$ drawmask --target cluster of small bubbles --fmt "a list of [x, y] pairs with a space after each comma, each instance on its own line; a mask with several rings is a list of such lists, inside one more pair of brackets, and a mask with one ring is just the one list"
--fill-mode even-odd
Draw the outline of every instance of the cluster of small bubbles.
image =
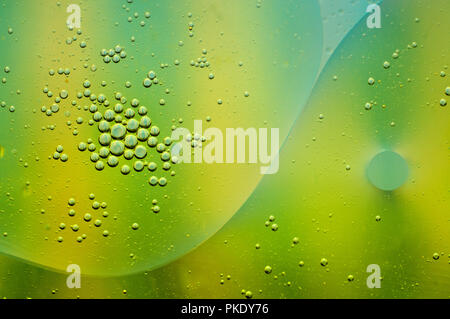
[[59, 159], [64, 162], [65, 162], [69, 159], [68, 158], [67, 154], [63, 153], [62, 154], [63, 150], [64, 150], [62, 145], [58, 145], [56, 148], [56, 152], [53, 155], [53, 159], [57, 160]]
[[267, 227], [271, 226], [272, 231], [277, 231], [278, 229], [278, 224], [272, 222], [276, 221], [275, 220], [275, 216], [271, 215], [265, 223], [266, 228]]
[[121, 59], [125, 59], [127, 57], [127, 53], [126, 52], [120, 45], [116, 45], [113, 49], [102, 49], [99, 54], [103, 57], [103, 61], [106, 63], [110, 63], [112, 60], [115, 64], [116, 63], [120, 62]]
[[150, 70], [147, 75], [147, 76], [143, 81], [143, 86], [147, 88], [151, 86], [153, 85], [151, 84], [158, 84], [159, 82], [158, 77], [157, 79], [156, 73], [152, 70]]
[[[56, 73], [59, 75], [66, 75], [66, 76], [70, 75], [70, 69], [68, 68], [63, 68], [61, 67], [57, 69]], [[55, 71], [52, 69], [49, 70], [49, 75], [53, 76], [54, 74], [55, 76]], [[49, 97], [51, 97], [50, 94]]]
[[[166, 162], [172, 159], [172, 163], [176, 163], [169, 152], [164, 152], [166, 147], [170, 145], [171, 141], [169, 137], [163, 139], [165, 144], [158, 143], [165, 147], [157, 146], [158, 141], [157, 137], [160, 132], [159, 128], [152, 124], [151, 119], [147, 115], [148, 111], [146, 107], [141, 105], [138, 99], [134, 98], [130, 101], [131, 108], [125, 109], [124, 105], [128, 100], [119, 92], [115, 92], [115, 99], [119, 101], [112, 109], [106, 109], [103, 114], [98, 109], [97, 105], [93, 104], [89, 109], [93, 113], [92, 126], [96, 121], [98, 124], [98, 129], [101, 133], [98, 139], [101, 146], [100, 151], [91, 154], [91, 161], [94, 162], [97, 170], [103, 170], [105, 165], [101, 158], [107, 159], [106, 163], [111, 167], [115, 167], [119, 164], [119, 160], [118, 156], [122, 156], [128, 160], [135, 158], [139, 160], [132, 165], [135, 171], [142, 171], [145, 166], [152, 170], [156, 170], [156, 166], [142, 160], [146, 158], [148, 152], [145, 144], [152, 148], [156, 146], [156, 150], [161, 153], [161, 161]], [[92, 153], [97, 149], [91, 138], [87, 144], [84, 142], [79, 143], [78, 148], [81, 151], [88, 149]], [[129, 165], [122, 165], [120, 171], [125, 175], [129, 174], [131, 170]], [[164, 178], [160, 178], [154, 185], [166, 186], [167, 180]], [[152, 70], [148, 75], [152, 80], [157, 80], [156, 75]], [[87, 79], [83, 85], [86, 90], [90, 87], [90, 83]], [[164, 163], [163, 170], [170, 170], [170, 163]], [[98, 102], [105, 101], [104, 105], [106, 106], [106, 97], [102, 94]], [[141, 118], [137, 120], [135, 109]], [[140, 142], [145, 145], [139, 145]]]
[[153, 213], [159, 213], [160, 211], [160, 207], [156, 204], [158, 204], [158, 201], [155, 199], [152, 200], [152, 206], [153, 204], [152, 209]]
[[[205, 49], [202, 50], [202, 55], [196, 59], [190, 61], [190, 65], [193, 67], [204, 69], [202, 68], [208, 68], [210, 67], [210, 63], [207, 58], [207, 50]], [[214, 74], [210, 73], [209, 78], [212, 79], [214, 78]]]
[[[108, 207], [106, 202], [99, 203], [97, 200], [92, 203], [92, 208], [97, 211], [100, 207], [103, 208]], [[93, 214], [89, 213], [85, 213], [82, 217], [82, 221], [86, 222], [90, 222], [94, 220]], [[87, 234], [82, 234], [82, 236], [77, 236], [76, 241], [81, 243], [83, 240], [87, 238]], [[79, 232], [80, 226], [77, 224], [73, 224], [70, 228], [75, 232]], [[102, 225], [102, 221], [97, 218], [94, 222], [94, 226], [97, 228]], [[76, 214], [75, 209], [70, 209], [68, 215], [73, 218]], [[69, 199], [69, 205], [71, 206], [75, 205], [75, 199]], [[94, 200], [95, 196], [92, 192], [89, 196], [89, 200]], [[66, 228], [64, 223], [61, 223], [59, 227], [62, 230]], [[108, 215], [108, 214], [105, 210], [102, 215], [105, 219]], [[103, 236], [105, 236], [105, 232], [103, 232]], [[62, 241], [57, 240], [62, 243]]]
[[191, 20], [188, 24], [188, 33], [189, 37], [193, 37], [194, 35], [194, 34], [193, 30], [195, 25]]
[[396, 50], [395, 51], [392, 55], [393, 60], [394, 59], [397, 59], [399, 56], [399, 52], [400, 52], [398, 49]]
[[[441, 98], [439, 102], [440, 106], [445, 107], [447, 104], [447, 100], [445, 98]], [[448, 97], [450, 94], [450, 87], [446, 87], [445, 89], [445, 93]]]
[[[145, 18], [147, 19], [151, 17], [150, 11], [149, 13], [148, 11], [144, 13]], [[146, 21], [142, 20], [139, 23], [140, 26], [143, 27], [144, 27], [146, 23], [144, 22]], [[133, 15], [136, 20], [139, 16], [139, 13], [135, 12]], [[130, 15], [127, 19], [128, 22], [132, 22], [133, 20], [133, 19]], [[127, 11], [129, 11], [129, 8], [126, 8]]]

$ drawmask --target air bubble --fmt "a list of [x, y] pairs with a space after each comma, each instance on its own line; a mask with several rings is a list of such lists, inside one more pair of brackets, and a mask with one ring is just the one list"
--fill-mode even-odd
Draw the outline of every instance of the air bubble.
[[264, 272], [267, 274], [270, 274], [272, 271], [272, 267], [268, 265], [264, 268]]
[[130, 167], [127, 165], [123, 165], [121, 168], [121, 173], [125, 175], [129, 174], [130, 172]]
[[78, 143], [78, 149], [81, 151], [85, 151], [87, 147], [86, 143], [82, 142], [81, 141], [79, 145]]
[[147, 151], [145, 147], [141, 145], [138, 145], [135, 150], [135, 156], [140, 159], [142, 159], [146, 157], [147, 153]]
[[137, 171], [138, 171], [138, 172], [143, 170], [144, 168], [144, 163], [141, 161], [137, 161], [133, 164], [133, 168]]
[[127, 129], [126, 131], [126, 127], [121, 124], [115, 124], [111, 129], [111, 134], [114, 139], [121, 139], [125, 137]]

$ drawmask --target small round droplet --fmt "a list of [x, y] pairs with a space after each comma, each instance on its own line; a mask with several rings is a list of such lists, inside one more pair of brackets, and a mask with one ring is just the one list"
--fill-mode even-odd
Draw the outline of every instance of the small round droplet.
[[129, 166], [127, 165], [123, 165], [121, 168], [121, 173], [124, 175], [126, 175], [130, 173], [130, 171], [131, 171]]
[[272, 267], [268, 265], [264, 268], [264, 272], [267, 274], [270, 274], [272, 271]]

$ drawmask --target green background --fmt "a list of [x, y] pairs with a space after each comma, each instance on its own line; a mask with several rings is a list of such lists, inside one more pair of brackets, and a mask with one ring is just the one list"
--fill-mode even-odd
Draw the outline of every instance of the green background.
[[[19, 298], [245, 298], [242, 292], [251, 291], [254, 298], [449, 298], [449, 108], [440, 106], [440, 99], [447, 99], [450, 19], [448, 1], [387, 1], [381, 4], [382, 29], [366, 28], [366, 1], [227, 1], [132, 1], [80, 1], [82, 34], [65, 27], [67, 2], [25, 1], [17, 5], [3, 0], [0, 13], [1, 68], [11, 68], [0, 85], [0, 99], [7, 105], [0, 109], [0, 273], [0, 297]], [[174, 164], [175, 177], [159, 169], [155, 174], [168, 178], [167, 187], [151, 187], [147, 181], [152, 174], [146, 170], [123, 176], [118, 167], [97, 171], [89, 159], [90, 151], [80, 152], [77, 144], [91, 137], [97, 145], [98, 129], [87, 122], [93, 115], [82, 108], [93, 102], [75, 97], [87, 78], [92, 84], [91, 91], [97, 95], [103, 93], [114, 106], [114, 93], [120, 92], [130, 100], [138, 98], [164, 136], [170, 136], [172, 125], [193, 129], [193, 120], [201, 119], [205, 128], [280, 127], [280, 169], [277, 174], [262, 176], [255, 164]], [[409, 168], [405, 184], [390, 193], [375, 188], [367, 179], [367, 167], [374, 156], [387, 149], [403, 156]], [[71, 263], [79, 264], [82, 272], [81, 289], [67, 289], [65, 268]], [[114, 48], [118, 43], [127, 51], [127, 57], [116, 64], [103, 62], [99, 50]], [[382, 276], [381, 289], [368, 289], [366, 267], [378, 263]], [[40, 108], [54, 104], [54, 98], [63, 88], [69, 92], [69, 98], [61, 101], [58, 112], [48, 117]], [[192, 67], [189, 63], [201, 56], [204, 48], [211, 67], [203, 69]], [[144, 89], [142, 82], [149, 70], [155, 70], [160, 83]], [[67, 162], [51, 159], [57, 145], [62, 145], [69, 158]], [[100, 228], [82, 220], [87, 211], [103, 221]], [[92, 211], [90, 192], [108, 208]], [[75, 198], [76, 216], [69, 217], [68, 198]], [[70, 68], [70, 75], [49, 75], [49, 70]], [[157, 199], [162, 211], [154, 215], [151, 200]], [[278, 231], [264, 225], [274, 215]], [[52, 99], [42, 92], [46, 86], [55, 94]], [[77, 234], [69, 228], [74, 222], [81, 226]], [[193, 37], [189, 37], [188, 23], [193, 22]], [[267, 265], [273, 267], [270, 275], [263, 272]], [[82, 234], [88, 236], [80, 243], [75, 239]], [[327, 258], [329, 265], [321, 266], [321, 258]], [[121, 158], [119, 165], [134, 163]], [[107, 218], [100, 217], [103, 210], [110, 212]], [[375, 79], [375, 85], [368, 85], [369, 76]], [[139, 223], [139, 230], [132, 230], [132, 223]], [[67, 45], [67, 37], [78, 38]], [[87, 43], [86, 49], [79, 46], [81, 40]], [[101, 236], [106, 228], [111, 236]]]

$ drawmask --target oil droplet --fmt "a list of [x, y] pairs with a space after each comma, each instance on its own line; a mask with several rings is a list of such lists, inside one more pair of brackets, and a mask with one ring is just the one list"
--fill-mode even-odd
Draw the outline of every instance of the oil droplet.
[[121, 173], [124, 175], [126, 175], [130, 173], [130, 167], [127, 165], [123, 165], [121, 168]]
[[272, 267], [268, 265], [264, 268], [264, 272], [267, 274], [270, 274], [272, 271]]
[[383, 151], [375, 156], [371, 161], [367, 169], [367, 176], [369, 180], [374, 186], [383, 191], [392, 191], [402, 186], [407, 179], [408, 175], [408, 166], [405, 160], [398, 154], [392, 151]]

